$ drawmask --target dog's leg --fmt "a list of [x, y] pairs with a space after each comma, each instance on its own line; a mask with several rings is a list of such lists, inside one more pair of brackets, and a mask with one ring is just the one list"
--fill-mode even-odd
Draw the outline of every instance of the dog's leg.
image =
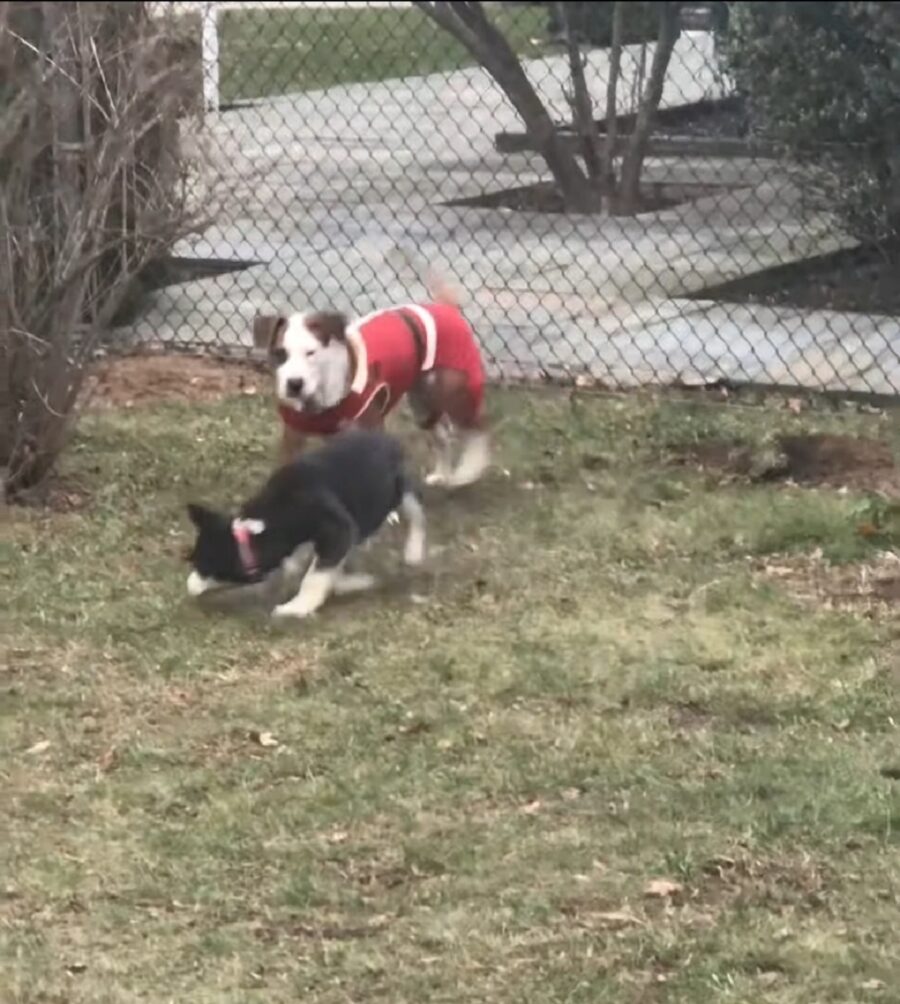
[[468, 429], [463, 431], [463, 443], [457, 465], [444, 482], [447, 487], [461, 487], [473, 484], [481, 478], [490, 463], [490, 438], [486, 431], [475, 429]]
[[301, 433], [284, 424], [282, 431], [282, 435], [279, 447], [279, 463], [283, 465], [290, 463], [299, 457], [302, 453], [304, 449], [306, 441], [306, 437]]
[[288, 578], [293, 578], [299, 576], [304, 569], [305, 564], [308, 567], [311, 561], [310, 544], [303, 544], [284, 559], [281, 565], [281, 569], [284, 576]]
[[454, 439], [452, 427], [446, 419], [442, 419], [433, 427], [432, 434], [436, 455], [436, 462], [433, 471], [426, 475], [425, 483], [429, 485], [447, 485], [453, 471], [453, 451]]
[[[334, 595], [347, 595], [373, 589], [377, 583], [376, 577], [370, 574], [362, 572], [347, 572], [342, 569], [341, 573], [334, 583], [333, 589]], [[355, 554], [351, 553], [346, 564], [355, 564]]]
[[407, 399], [411, 407], [414, 419], [419, 428], [429, 432], [436, 457], [435, 469], [425, 477], [425, 483], [431, 485], [444, 484], [452, 469], [452, 431], [443, 413], [439, 400], [438, 382], [433, 372], [429, 372], [421, 377], [418, 383], [408, 392]]
[[420, 565], [424, 561], [426, 553], [426, 520], [424, 510], [418, 498], [413, 492], [408, 490], [404, 493], [399, 507], [408, 523], [408, 533], [404, 548], [404, 560], [407, 565], [414, 566]]
[[334, 595], [347, 595], [367, 591], [373, 589], [377, 584], [377, 580], [375, 576], [367, 573], [349, 573], [341, 576], [336, 580], [333, 589]]
[[317, 559], [314, 559], [304, 578], [296, 595], [286, 602], [274, 608], [273, 617], [285, 617], [304, 618], [316, 612], [334, 590], [337, 582], [341, 577], [343, 563], [327, 568], [319, 568]]

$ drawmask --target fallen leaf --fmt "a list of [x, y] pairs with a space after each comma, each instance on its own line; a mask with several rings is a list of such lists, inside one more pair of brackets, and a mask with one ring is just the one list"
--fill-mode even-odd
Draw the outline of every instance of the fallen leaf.
[[804, 409], [804, 402], [798, 398], [790, 398], [787, 402], [787, 408], [793, 415], [799, 415]]
[[876, 979], [872, 979], [860, 984], [860, 989], [865, 990], [877, 991], [885, 988], [886, 984], [882, 980]]
[[667, 898], [672, 897], [682, 892], [684, 888], [682, 884], [671, 880], [663, 879], [650, 880], [644, 891], [645, 895], [660, 898]]
[[259, 732], [251, 732], [251, 738], [261, 746], [267, 748], [277, 747], [279, 742], [272, 733], [267, 731]]
[[98, 760], [98, 771], [105, 773], [111, 770], [117, 763], [118, 755], [116, 747], [112, 746], [104, 752]]
[[36, 743], [26, 751], [29, 754], [38, 754], [44, 752], [50, 747], [51, 743], [49, 740], [43, 740]]
[[83, 973], [87, 970], [87, 965], [83, 962], [74, 962], [66, 965], [66, 972], [75, 975]]
[[535, 800], [523, 806], [520, 811], [525, 814], [529, 815], [533, 815], [539, 812], [542, 807], [542, 804], [540, 800]]
[[330, 834], [327, 838], [328, 842], [332, 844], [338, 844], [346, 842], [350, 835], [346, 831], [338, 830]]

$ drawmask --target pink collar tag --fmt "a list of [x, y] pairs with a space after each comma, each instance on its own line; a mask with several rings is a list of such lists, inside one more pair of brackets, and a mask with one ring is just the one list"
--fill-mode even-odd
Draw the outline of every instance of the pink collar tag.
[[235, 519], [232, 523], [232, 531], [238, 550], [239, 555], [244, 572], [250, 577], [255, 577], [258, 571], [258, 565], [252, 548], [252, 532], [245, 520]]

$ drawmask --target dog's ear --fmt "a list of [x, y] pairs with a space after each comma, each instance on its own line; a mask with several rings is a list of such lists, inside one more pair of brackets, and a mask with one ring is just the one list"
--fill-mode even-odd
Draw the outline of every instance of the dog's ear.
[[347, 319], [344, 314], [336, 312], [317, 312], [308, 316], [305, 322], [307, 329], [319, 339], [323, 346], [327, 346], [333, 340], [343, 341], [346, 337]]
[[187, 511], [190, 519], [198, 531], [223, 524], [223, 518], [214, 511], [202, 505], [188, 502]]
[[287, 318], [282, 315], [259, 315], [254, 318], [252, 327], [254, 347], [271, 351], [279, 345], [288, 323]]

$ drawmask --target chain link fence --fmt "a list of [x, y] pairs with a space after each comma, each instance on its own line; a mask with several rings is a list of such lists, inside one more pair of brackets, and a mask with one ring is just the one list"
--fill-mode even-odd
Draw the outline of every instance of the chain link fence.
[[[216, 206], [214, 223], [199, 237], [183, 244], [155, 275], [122, 331], [134, 342], [248, 352], [256, 313], [333, 307], [352, 315], [424, 297], [423, 272], [433, 266], [458, 285], [494, 378], [563, 380], [601, 386], [744, 384], [894, 394], [900, 387], [900, 344], [893, 262], [886, 243], [863, 247], [833, 213], [810, 205], [810, 178], [757, 130], [745, 98], [724, 70], [711, 10], [687, 4], [628, 4], [617, 29], [613, 4], [184, 3], [153, 5], [156, 16], [172, 18], [181, 44], [196, 54], [196, 102], [208, 106], [183, 135], [197, 155], [201, 196]], [[558, 129], [553, 149], [602, 191], [606, 171], [621, 185], [662, 62], [659, 104], [638, 162], [639, 188], [617, 205], [611, 196], [575, 210], [535, 133], [508, 95], [517, 75], [501, 57], [506, 47], [517, 56], [535, 99]], [[661, 7], [677, 17], [669, 60], [662, 60]], [[611, 61], [614, 31], [621, 30], [621, 58]], [[457, 17], [459, 32], [449, 32], [439, 17]], [[573, 76], [573, 42], [584, 57]], [[618, 84], [611, 98], [611, 62]]]

